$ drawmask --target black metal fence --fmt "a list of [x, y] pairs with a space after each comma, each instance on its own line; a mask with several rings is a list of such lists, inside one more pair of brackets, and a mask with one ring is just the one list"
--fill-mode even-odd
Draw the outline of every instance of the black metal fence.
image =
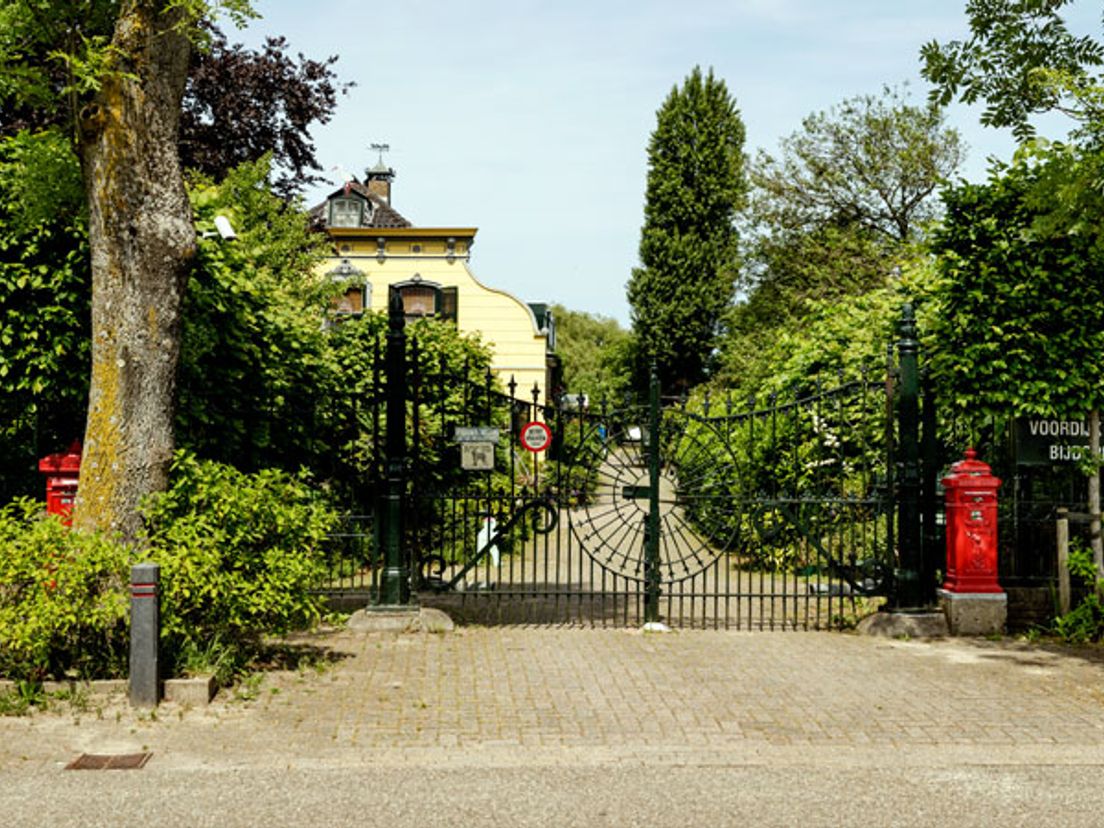
[[[319, 590], [344, 602], [420, 603], [445, 608], [460, 620], [483, 623], [559, 623], [630, 626], [653, 621], [692, 627], [786, 629], [842, 627], [884, 600], [923, 603], [934, 589], [934, 568], [925, 562], [921, 508], [918, 371], [914, 333], [907, 319], [891, 363], [882, 370], [808, 383], [758, 400], [663, 400], [655, 386], [647, 404], [569, 409], [512, 383], [500, 389], [489, 373], [479, 377], [444, 370], [405, 338], [399, 313], [393, 313], [386, 357], [360, 415], [369, 426], [374, 460], [365, 466], [364, 490], [372, 492], [374, 507], [354, 515], [333, 539], [330, 574]], [[536, 452], [522, 446], [522, 430], [531, 422], [546, 423], [554, 439]]]

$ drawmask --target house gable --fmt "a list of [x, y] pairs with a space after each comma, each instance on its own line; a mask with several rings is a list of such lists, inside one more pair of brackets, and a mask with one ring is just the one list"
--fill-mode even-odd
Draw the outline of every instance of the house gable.
[[430, 316], [452, 320], [463, 333], [478, 335], [492, 350], [492, 369], [505, 387], [513, 380], [520, 389], [539, 388], [542, 395], [548, 393], [551, 385], [549, 369], [550, 320], [538, 320], [533, 308], [507, 292], [480, 284], [468, 266], [477, 229], [473, 227], [415, 227], [390, 205], [390, 179], [382, 180], [383, 172], [379, 181], [373, 179], [366, 185], [352, 180], [311, 211], [313, 227], [326, 233], [332, 245], [331, 257], [324, 267], [329, 277], [347, 284], [345, 299], [334, 309], [335, 316], [359, 314], [365, 310], [386, 312], [392, 291], [400, 293], [408, 319]]

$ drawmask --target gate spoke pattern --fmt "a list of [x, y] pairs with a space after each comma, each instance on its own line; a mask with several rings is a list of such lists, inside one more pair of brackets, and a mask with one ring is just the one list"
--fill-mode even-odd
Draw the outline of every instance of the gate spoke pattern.
[[[660, 476], [657, 496], [659, 515], [659, 568], [661, 584], [674, 584], [699, 574], [731, 548], [735, 537], [731, 491], [720, 480], [707, 485], [706, 466], [722, 465], [734, 472], [734, 460], [721, 443], [711, 448], [702, 441], [719, 436], [688, 431], [689, 416], [677, 408], [663, 412], [658, 446]], [[651, 496], [647, 453], [652, 449], [645, 409], [611, 417], [618, 424], [590, 449], [574, 458], [572, 472], [580, 478], [574, 489], [590, 493], [579, 507], [571, 512], [571, 525], [580, 548], [608, 571], [642, 583], [645, 577], [644, 536]]]

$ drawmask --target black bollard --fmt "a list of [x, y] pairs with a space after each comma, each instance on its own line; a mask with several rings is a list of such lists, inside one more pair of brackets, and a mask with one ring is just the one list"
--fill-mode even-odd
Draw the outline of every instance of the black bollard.
[[138, 707], [156, 707], [160, 699], [159, 652], [159, 592], [160, 568], [158, 564], [145, 563], [132, 566], [131, 571], [130, 660], [129, 696], [131, 704]]

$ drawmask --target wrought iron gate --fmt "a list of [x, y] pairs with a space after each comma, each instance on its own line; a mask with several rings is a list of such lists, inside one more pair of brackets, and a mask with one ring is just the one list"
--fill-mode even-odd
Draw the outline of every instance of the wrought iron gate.
[[[536, 391], [523, 400], [513, 385], [500, 392], [489, 375], [477, 387], [426, 368], [414, 350], [408, 358], [400, 324], [393, 322], [387, 370], [406, 379], [388, 383], [388, 423], [403, 423], [404, 434], [389, 429], [387, 472], [377, 510], [379, 554], [375, 563], [378, 602], [391, 605], [411, 600], [445, 609], [462, 621], [485, 623], [563, 623], [634, 626], [654, 620], [685, 627], [792, 629], [844, 627], [884, 599], [913, 606], [923, 600], [916, 586], [923, 582], [919, 534], [919, 463], [915, 339], [910, 315], [885, 369], [803, 385], [745, 400], [664, 400], [655, 379], [643, 404], [569, 409], [542, 401]], [[530, 454], [519, 445], [521, 427], [532, 420], [547, 423], [554, 439], [546, 451]], [[462, 469], [463, 440], [483, 437], [483, 469]], [[425, 389], [436, 382], [463, 392], [434, 395], [435, 406], [424, 405]]]

